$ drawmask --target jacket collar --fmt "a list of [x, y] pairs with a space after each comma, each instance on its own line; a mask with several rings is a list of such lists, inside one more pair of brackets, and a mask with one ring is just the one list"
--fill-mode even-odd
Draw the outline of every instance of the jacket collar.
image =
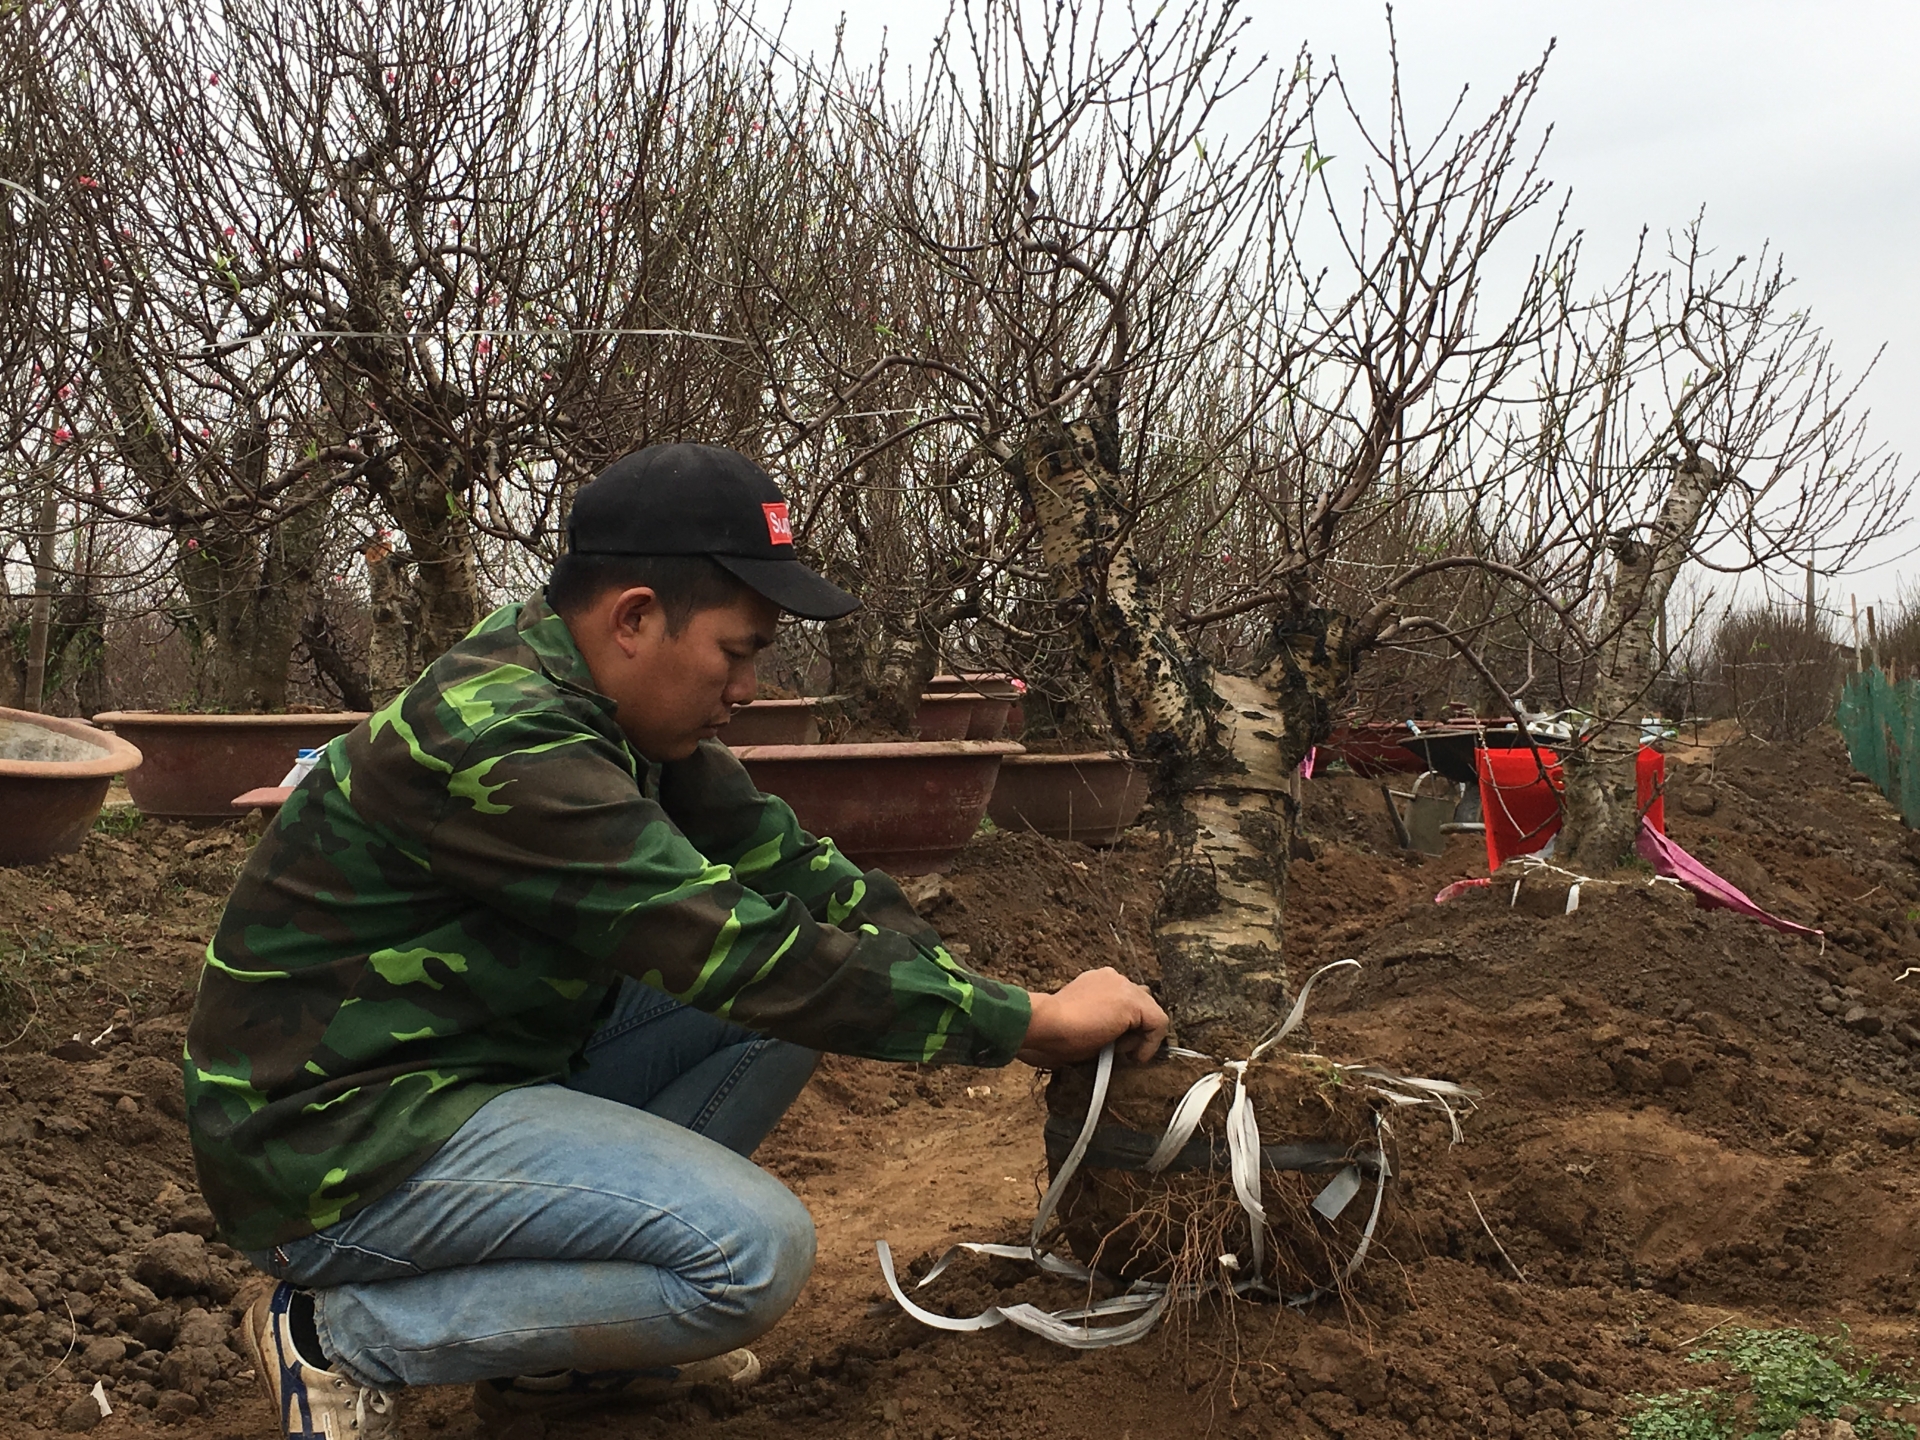
[[556, 683], [594, 699], [610, 712], [616, 708], [614, 702], [597, 690], [591, 673], [563, 618], [551, 608], [542, 592], [536, 592], [520, 605], [515, 624], [522, 641], [532, 651], [544, 673]]
[[657, 798], [661, 766], [634, 751], [613, 720], [618, 704], [595, 688], [592, 674], [563, 618], [551, 608], [543, 592], [536, 592], [519, 606], [515, 624], [521, 639], [537, 659], [543, 672], [558, 685], [590, 700], [607, 714], [611, 731], [618, 737], [636, 766], [636, 780], [648, 798]]

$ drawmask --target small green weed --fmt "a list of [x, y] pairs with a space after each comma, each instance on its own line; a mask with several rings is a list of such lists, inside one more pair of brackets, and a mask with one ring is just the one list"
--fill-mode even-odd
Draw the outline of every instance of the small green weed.
[[1885, 1434], [1913, 1440], [1914, 1426], [1878, 1419], [1873, 1412], [1884, 1406], [1920, 1402], [1920, 1396], [1876, 1376], [1878, 1362], [1873, 1356], [1856, 1357], [1843, 1331], [1839, 1337], [1819, 1336], [1789, 1328], [1774, 1331], [1734, 1330], [1723, 1344], [1697, 1352], [1690, 1360], [1722, 1360], [1738, 1374], [1748, 1377], [1752, 1409], [1747, 1421], [1754, 1426], [1751, 1435], [1769, 1440], [1790, 1429], [1804, 1416], [1833, 1420], [1843, 1406], [1853, 1406], [1863, 1413], [1853, 1422], [1856, 1433], [1865, 1436]]
[[1655, 1396], [1632, 1395], [1629, 1401], [1640, 1406], [1626, 1423], [1627, 1440], [1725, 1440], [1732, 1435], [1731, 1405], [1726, 1397], [1711, 1389], [1693, 1389]]
[[1775, 1330], [1733, 1329], [1718, 1344], [1695, 1351], [1687, 1358], [1694, 1363], [1720, 1362], [1746, 1381], [1744, 1391], [1693, 1389], [1661, 1395], [1631, 1397], [1638, 1407], [1624, 1425], [1628, 1440], [1777, 1440], [1804, 1418], [1835, 1419], [1845, 1407], [1859, 1436], [1915, 1440], [1915, 1426], [1882, 1418], [1880, 1412], [1890, 1406], [1920, 1403], [1920, 1395], [1878, 1375], [1878, 1360], [1854, 1352], [1843, 1329], [1838, 1336], [1822, 1336], [1791, 1328]]
[[145, 818], [135, 805], [119, 805], [103, 809], [94, 821], [92, 828], [94, 832], [115, 836], [124, 836], [140, 828]]

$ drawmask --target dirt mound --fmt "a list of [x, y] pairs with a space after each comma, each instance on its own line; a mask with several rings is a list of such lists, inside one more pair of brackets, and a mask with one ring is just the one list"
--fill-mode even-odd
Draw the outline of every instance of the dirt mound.
[[[1324, 1057], [1455, 1079], [1485, 1092], [1458, 1146], [1439, 1119], [1393, 1115], [1393, 1185], [1375, 1252], [1345, 1297], [1306, 1310], [1217, 1300], [1177, 1312], [1148, 1340], [1123, 1350], [1070, 1354], [1006, 1326], [980, 1334], [937, 1333], [907, 1318], [883, 1295], [871, 1242], [884, 1236], [913, 1277], [958, 1238], [1022, 1241], [1046, 1174], [1043, 1086], [1031, 1071], [925, 1070], [831, 1058], [759, 1157], [809, 1204], [820, 1231], [820, 1262], [797, 1308], [760, 1346], [769, 1378], [746, 1397], [708, 1393], [663, 1409], [583, 1417], [557, 1434], [918, 1437], [1612, 1436], [1633, 1395], [1706, 1384], [1718, 1371], [1685, 1358], [1718, 1325], [1850, 1325], [1855, 1344], [1901, 1360], [1914, 1350], [1920, 1134], [1912, 966], [1920, 963], [1920, 845], [1825, 735], [1798, 747], [1741, 742], [1672, 766], [1668, 811], [1675, 838], [1771, 909], [1827, 932], [1824, 947], [1713, 911], [1633, 870], [1587, 885], [1569, 915], [1564, 881], [1492, 886], [1440, 907], [1432, 896], [1451, 879], [1486, 873], [1478, 844], [1461, 837], [1437, 860], [1395, 852], [1376, 785], [1330, 776], [1308, 786], [1305, 834], [1289, 877], [1288, 954], [1293, 973], [1351, 954], [1364, 969], [1321, 982], [1310, 1037]], [[191, 1184], [174, 1069], [190, 986], [221, 895], [250, 842], [245, 830], [144, 826], [95, 833], [81, 856], [0, 877], [7, 991], [0, 1095], [0, 1438], [85, 1424], [87, 1388], [103, 1379], [117, 1409], [101, 1436], [183, 1421], [183, 1434], [270, 1435], [273, 1424], [230, 1340], [251, 1276], [210, 1231]], [[1106, 851], [993, 832], [976, 839], [951, 875], [915, 886], [928, 915], [976, 967], [1030, 986], [1054, 985], [1095, 964], [1154, 979], [1148, 932], [1161, 852], [1147, 835]], [[951, 1315], [1021, 1300], [1058, 1309], [1086, 1292], [1014, 1262], [965, 1257], [918, 1298]], [[413, 1395], [407, 1434], [478, 1435], [461, 1390]]]

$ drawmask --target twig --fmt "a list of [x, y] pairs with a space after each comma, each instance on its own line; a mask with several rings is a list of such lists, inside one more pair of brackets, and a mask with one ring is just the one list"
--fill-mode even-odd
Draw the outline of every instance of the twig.
[[58, 1362], [39, 1378], [43, 1381], [64, 1367], [77, 1345], [77, 1324], [69, 1303], [63, 1298], [63, 1305], [67, 1311], [70, 1327], [70, 1340], [66, 1352]]
[[1691, 1339], [1682, 1343], [1682, 1348], [1690, 1348], [1731, 1322], [1734, 1317], [1728, 1316]]
[[1909, 976], [1920, 973], [1920, 966], [1910, 966], [1901, 973], [1896, 979], [1896, 983], [1906, 980]]
[[1525, 1284], [1530, 1283], [1523, 1270], [1513, 1260], [1495, 1234], [1487, 1221], [1469, 1187], [1466, 1191], [1471, 1205], [1489, 1237], [1502, 1257], [1511, 1268], [1521, 1283]]

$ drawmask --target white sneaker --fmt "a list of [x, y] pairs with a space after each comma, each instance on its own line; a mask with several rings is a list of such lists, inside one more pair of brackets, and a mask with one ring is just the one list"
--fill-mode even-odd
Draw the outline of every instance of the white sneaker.
[[736, 1349], [720, 1356], [683, 1365], [643, 1370], [595, 1372], [567, 1371], [478, 1382], [473, 1389], [473, 1409], [484, 1420], [495, 1422], [518, 1416], [558, 1417], [601, 1405], [624, 1403], [657, 1403], [686, 1395], [699, 1385], [717, 1385], [744, 1389], [759, 1380], [762, 1365], [750, 1349]]
[[398, 1440], [397, 1399], [386, 1392], [363, 1386], [335, 1370], [311, 1367], [300, 1357], [292, 1338], [289, 1308], [295, 1289], [284, 1281], [250, 1307], [242, 1327], [254, 1365], [288, 1440]]

